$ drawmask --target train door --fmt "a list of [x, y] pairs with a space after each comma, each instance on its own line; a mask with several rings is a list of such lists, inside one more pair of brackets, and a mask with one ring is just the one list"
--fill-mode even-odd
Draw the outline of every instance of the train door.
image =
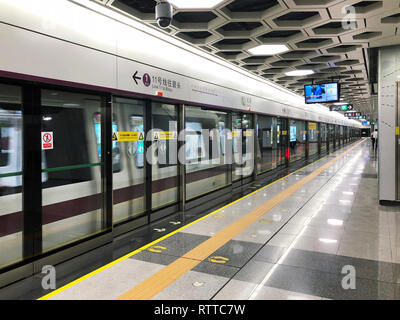
[[336, 147], [336, 134], [335, 125], [331, 124], [329, 126], [330, 130], [330, 134], [331, 144], [332, 148], [331, 151], [334, 151]]
[[145, 186], [146, 172], [145, 163], [146, 165], [144, 143], [145, 139], [144, 120], [145, 101], [118, 97], [114, 97], [112, 117], [113, 137], [112, 147], [113, 155], [113, 223], [116, 224], [128, 219], [134, 218], [146, 211], [146, 201]]
[[323, 153], [329, 150], [329, 140], [327, 137], [327, 124], [323, 123], [320, 123], [320, 127], [321, 141], [321, 152], [319, 153]]
[[309, 156], [314, 156], [314, 155], [319, 153], [319, 135], [318, 124], [315, 122], [308, 122], [308, 135], [309, 151]]
[[256, 131], [257, 139], [256, 143], [257, 153], [257, 173], [260, 174], [271, 170], [277, 167], [280, 160], [278, 156], [277, 129], [277, 118], [268, 116], [258, 115], [257, 118]]
[[[151, 208], [155, 210], [178, 203], [179, 197], [179, 177], [178, 154], [178, 109], [176, 105], [157, 102], [152, 102], [151, 132], [150, 133], [152, 141], [151, 149], [152, 157], [152, 166], [151, 170], [152, 178], [152, 201]], [[203, 152], [199, 148], [197, 152]]]
[[306, 154], [307, 132], [306, 125], [305, 121], [301, 120], [289, 119], [289, 134], [290, 156], [290, 162], [294, 162], [294, 161], [306, 158]]
[[344, 144], [344, 127], [340, 125], [339, 127], [340, 143], [342, 147]]
[[336, 148], [339, 148], [340, 146], [340, 130], [338, 125], [335, 125], [335, 138]]
[[254, 172], [254, 138], [255, 140], [254, 131], [254, 123], [252, 114], [232, 112], [232, 143], [233, 153], [232, 176], [232, 182], [241, 181], [239, 185], [246, 183], [251, 180]]
[[278, 166], [288, 166], [290, 155], [290, 151], [288, 145], [288, 120], [283, 118], [277, 118], [277, 160]]
[[77, 240], [93, 235], [106, 229], [105, 190], [104, 185], [105, 151], [105, 135], [103, 129], [105, 125], [105, 119], [102, 115], [105, 111], [104, 96], [49, 89], [41, 89], [41, 124], [43, 156], [46, 160], [46, 167], [41, 170], [47, 174], [47, 178], [42, 183], [42, 248], [44, 252]]
[[230, 174], [228, 174], [229, 164], [226, 160], [230, 155], [226, 148], [231, 146], [231, 134], [227, 134], [226, 128], [229, 128], [227, 112], [214, 110], [203, 107], [185, 106], [185, 164], [185, 200], [188, 201], [200, 196], [220, 189], [230, 184]]

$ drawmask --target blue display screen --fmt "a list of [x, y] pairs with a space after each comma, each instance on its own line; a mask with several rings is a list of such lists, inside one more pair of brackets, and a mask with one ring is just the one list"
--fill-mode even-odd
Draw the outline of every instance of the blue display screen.
[[321, 84], [305, 85], [305, 103], [317, 103], [330, 102], [334, 102], [339, 100], [339, 83], [327, 83], [325, 84]]

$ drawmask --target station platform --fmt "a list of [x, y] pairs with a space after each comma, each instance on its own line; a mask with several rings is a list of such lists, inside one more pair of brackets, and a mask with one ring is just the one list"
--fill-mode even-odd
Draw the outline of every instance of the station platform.
[[[84, 269], [79, 271], [82, 276], [71, 282], [42, 297], [38, 292], [13, 298], [39, 298], [45, 300], [91, 300], [106, 299], [133, 300], [150, 299], [173, 300], [208, 300], [331, 299], [400, 299], [400, 208], [379, 206], [377, 195], [377, 160], [368, 138], [338, 150], [303, 168], [247, 195], [219, 209], [105, 265], [98, 262], [98, 268], [86, 275]], [[349, 267], [355, 270], [355, 288], [344, 288], [343, 283]], [[22, 293], [18, 284], [0, 291], [0, 298], [8, 298], [16, 292]]]

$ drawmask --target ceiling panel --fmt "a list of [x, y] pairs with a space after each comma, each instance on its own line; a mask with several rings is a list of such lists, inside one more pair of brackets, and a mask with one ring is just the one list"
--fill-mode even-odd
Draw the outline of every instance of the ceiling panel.
[[[343, 97], [355, 105], [363, 112], [374, 112], [375, 96], [371, 96], [370, 86], [368, 82], [368, 48], [400, 43], [397, 27], [400, 22], [400, 0], [370, 0], [366, 1], [354, 0], [225, 0], [212, 9], [185, 9], [175, 10], [173, 24], [165, 32], [186, 42], [289, 89], [295, 92], [302, 92], [304, 83], [336, 80], [343, 84]], [[93, 0], [138, 19], [155, 27], [154, 7], [159, 0]], [[262, 44], [285, 44], [289, 50], [283, 54], [254, 56], [247, 50]], [[316, 73], [306, 77], [289, 77], [284, 75], [287, 71], [310, 69]], [[350, 21], [348, 15], [350, 11], [354, 14], [354, 22]]]

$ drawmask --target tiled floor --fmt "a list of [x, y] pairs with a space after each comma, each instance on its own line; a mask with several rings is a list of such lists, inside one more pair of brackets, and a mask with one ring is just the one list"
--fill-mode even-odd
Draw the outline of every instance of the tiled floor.
[[[297, 191], [291, 196], [269, 211], [255, 223], [245, 229], [202, 261], [198, 265], [155, 295], [153, 299], [285, 299], [400, 299], [400, 208], [379, 206], [378, 197], [377, 161], [370, 154], [370, 142], [366, 141], [350, 152]], [[55, 295], [52, 299], [114, 299], [196, 247], [315, 170], [331, 160], [331, 155], [251, 195], [186, 228], [151, 247]], [[350, 267], [355, 269], [355, 289], [344, 289], [342, 283], [347, 280], [344, 268]], [[347, 147], [332, 154], [337, 155], [344, 151]]]

